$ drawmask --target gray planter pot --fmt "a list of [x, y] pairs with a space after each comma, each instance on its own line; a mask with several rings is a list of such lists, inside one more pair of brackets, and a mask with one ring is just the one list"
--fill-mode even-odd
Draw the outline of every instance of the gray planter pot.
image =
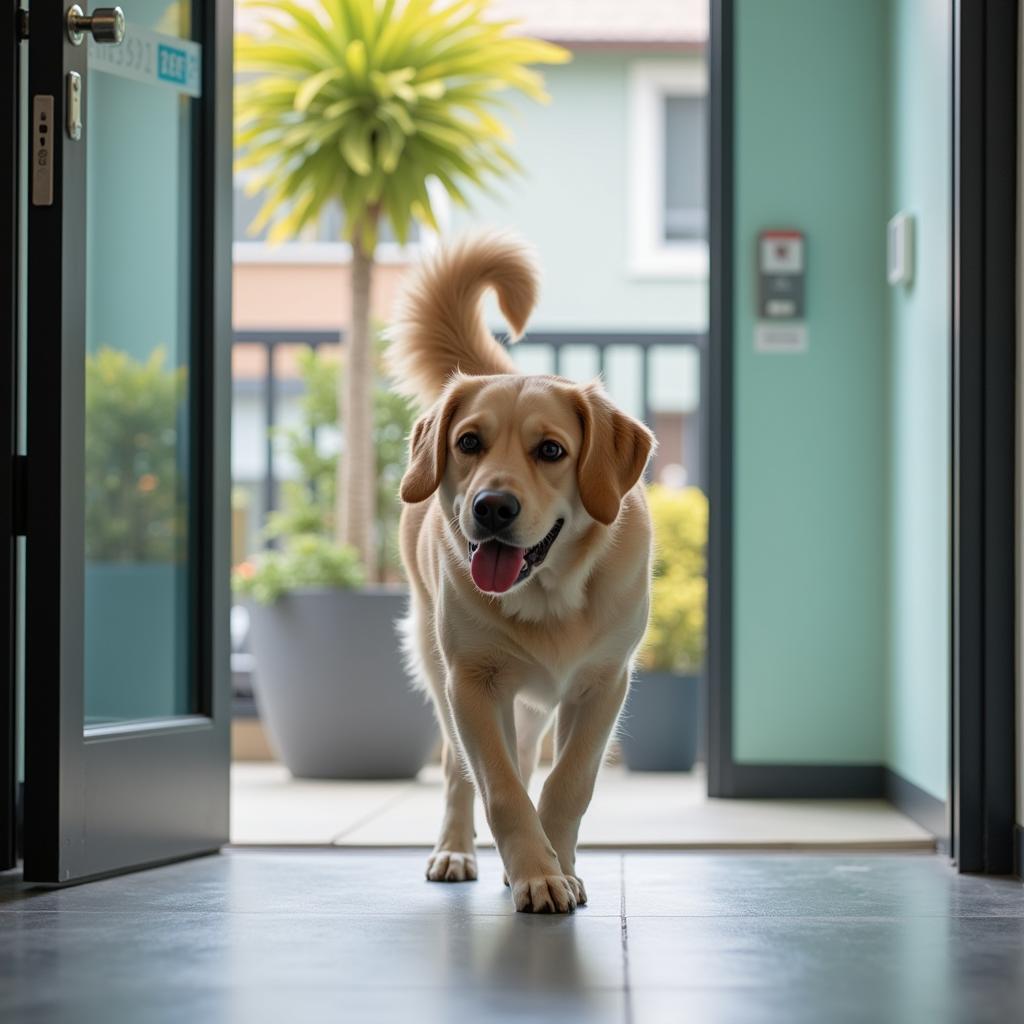
[[254, 687], [257, 705], [273, 748], [294, 776], [305, 778], [383, 779], [412, 778], [422, 768], [436, 741], [437, 731], [433, 714], [424, 696], [412, 690], [403, 666], [394, 623], [405, 611], [407, 596], [400, 590], [382, 588], [357, 590], [307, 590], [286, 595], [270, 606], [250, 602], [250, 643], [255, 662]]
[[693, 768], [697, 753], [700, 728], [699, 713], [700, 677], [663, 672], [641, 672], [637, 673], [632, 683], [625, 711], [620, 724], [619, 737], [624, 759], [629, 769], [635, 771], [687, 771]]

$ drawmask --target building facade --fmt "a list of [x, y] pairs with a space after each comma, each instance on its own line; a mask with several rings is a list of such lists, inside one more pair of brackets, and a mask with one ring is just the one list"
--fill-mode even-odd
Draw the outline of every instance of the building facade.
[[[495, 17], [520, 19], [524, 32], [556, 42], [573, 52], [569, 64], [544, 69], [550, 104], [514, 99], [506, 118], [524, 174], [501, 183], [492, 194], [471, 194], [468, 210], [438, 201], [444, 235], [487, 227], [513, 230], [535, 247], [543, 272], [542, 296], [526, 337], [514, 351], [524, 372], [556, 372], [582, 381], [601, 374], [617, 403], [654, 426], [661, 445], [652, 475], [673, 483], [701, 483], [700, 393], [707, 315], [706, 118], [706, 4], [699, 2], [609, 4], [578, 0], [538, 3], [527, 0], [494, 0]], [[233, 470], [242, 508], [236, 556], [255, 545], [262, 511], [274, 504], [269, 474], [286, 477], [291, 469], [266, 438], [268, 419], [279, 425], [295, 417], [299, 389], [294, 373], [292, 343], [334, 343], [347, 319], [349, 253], [338, 214], [329, 213], [308, 237], [273, 247], [246, 232], [260, 203], [236, 180], [234, 279], [235, 387]], [[406, 247], [381, 242], [372, 306], [382, 325], [390, 319], [405, 272], [436, 239], [425, 234]], [[496, 331], [502, 327], [495, 307], [492, 319]]]

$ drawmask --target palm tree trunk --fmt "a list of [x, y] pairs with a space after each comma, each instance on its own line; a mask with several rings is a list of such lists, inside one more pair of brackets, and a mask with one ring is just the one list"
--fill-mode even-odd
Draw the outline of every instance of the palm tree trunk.
[[371, 287], [374, 255], [363, 246], [359, 232], [355, 231], [352, 246], [351, 284], [351, 319], [344, 349], [345, 357], [340, 380], [339, 406], [343, 431], [343, 448], [339, 463], [336, 493], [336, 533], [338, 542], [355, 548], [364, 567], [368, 582], [376, 581], [378, 573], [375, 530], [376, 498], [376, 474], [373, 426], [374, 356], [370, 320]]

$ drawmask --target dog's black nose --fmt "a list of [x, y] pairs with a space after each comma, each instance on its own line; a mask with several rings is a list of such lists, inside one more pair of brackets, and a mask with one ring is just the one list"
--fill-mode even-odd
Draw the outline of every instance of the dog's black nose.
[[520, 503], [513, 494], [503, 491], [480, 491], [475, 497], [473, 503], [473, 513], [477, 523], [492, 533], [496, 533], [510, 525], [520, 513]]

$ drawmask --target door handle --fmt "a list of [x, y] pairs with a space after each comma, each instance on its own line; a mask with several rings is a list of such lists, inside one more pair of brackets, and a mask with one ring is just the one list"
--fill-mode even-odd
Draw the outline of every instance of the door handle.
[[118, 45], [124, 40], [126, 24], [123, 10], [118, 6], [106, 8], [96, 8], [91, 15], [85, 15], [81, 6], [75, 2], [67, 11], [66, 21], [68, 38], [74, 46], [81, 45], [86, 33], [90, 33], [95, 43]]

